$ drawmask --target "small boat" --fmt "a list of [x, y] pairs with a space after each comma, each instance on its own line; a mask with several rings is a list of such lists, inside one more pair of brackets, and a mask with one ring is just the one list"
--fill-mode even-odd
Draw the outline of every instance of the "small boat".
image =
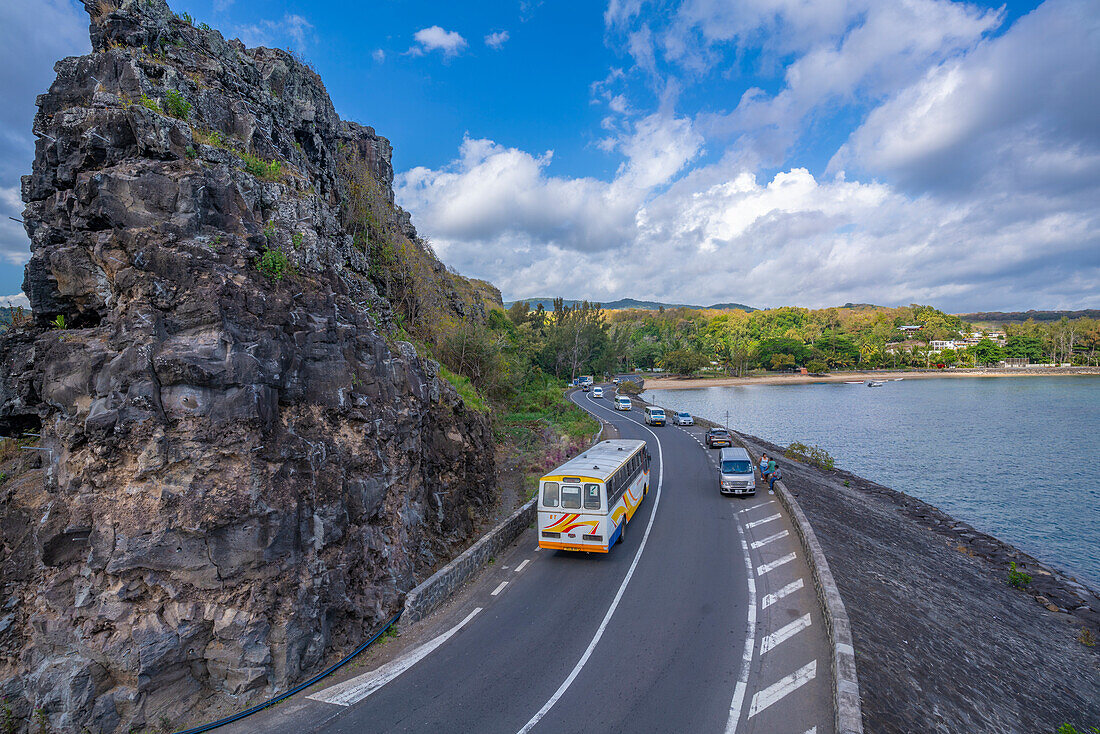
[[882, 381], [870, 380], [865, 383], [869, 387], [882, 387], [885, 383]]
[[858, 384], [862, 385], [865, 383], [862, 381], [845, 381], [845, 384]]

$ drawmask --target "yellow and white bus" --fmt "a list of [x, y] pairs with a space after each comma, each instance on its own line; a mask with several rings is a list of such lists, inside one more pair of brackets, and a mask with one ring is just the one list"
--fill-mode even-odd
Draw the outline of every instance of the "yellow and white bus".
[[538, 511], [539, 547], [550, 549], [607, 553], [610, 547], [622, 539], [627, 524], [648, 492], [650, 457], [643, 440], [614, 439], [602, 441], [543, 476], [539, 482]]

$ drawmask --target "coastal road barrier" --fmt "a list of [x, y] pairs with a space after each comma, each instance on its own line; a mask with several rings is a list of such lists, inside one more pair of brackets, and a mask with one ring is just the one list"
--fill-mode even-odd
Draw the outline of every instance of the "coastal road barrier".
[[[407, 593], [399, 627], [404, 628], [422, 619], [441, 606], [485, 565], [490, 558], [495, 556], [514, 541], [536, 518], [537, 497], [530, 500], [486, 533], [468, 548], [449, 563]], [[599, 441], [606, 424], [601, 420], [600, 426], [591, 439], [593, 444]]]
[[[782, 480], [776, 480], [774, 487], [775, 494], [790, 516], [806, 558], [827, 630], [833, 676], [832, 696], [834, 707], [834, 731], [838, 734], [863, 734], [863, 716], [850, 622], [841, 596], [824, 553], [808, 519]], [[756, 464], [759, 458], [739, 433], [731, 431]], [[706, 419], [696, 418], [696, 423], [702, 427], [725, 427]], [[673, 409], [662, 406], [667, 412]]]

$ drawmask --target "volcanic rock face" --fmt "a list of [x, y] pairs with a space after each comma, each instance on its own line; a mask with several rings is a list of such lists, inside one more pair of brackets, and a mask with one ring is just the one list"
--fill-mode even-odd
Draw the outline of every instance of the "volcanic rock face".
[[[347, 650], [392, 613], [420, 574], [472, 533], [471, 517], [493, 500], [491, 437], [485, 417], [469, 409], [412, 345], [386, 337], [392, 309], [371, 283], [369, 258], [348, 233], [341, 160], [367, 167], [378, 183], [395, 228], [417, 243], [406, 213], [392, 206], [390, 145], [371, 129], [339, 120], [318, 76], [281, 50], [251, 49], [175, 17], [161, 0], [128, 0], [120, 7], [88, 2], [94, 53], [58, 62], [56, 83], [38, 101], [34, 171], [22, 181], [32, 253], [25, 284], [36, 322], [0, 338], [0, 433], [41, 433], [30, 470], [0, 486], [0, 692], [21, 722], [40, 710], [55, 730], [109, 732], [189, 718], [211, 701], [229, 704], [284, 688], [317, 669], [324, 658]], [[61, 316], [67, 328], [46, 328]]]

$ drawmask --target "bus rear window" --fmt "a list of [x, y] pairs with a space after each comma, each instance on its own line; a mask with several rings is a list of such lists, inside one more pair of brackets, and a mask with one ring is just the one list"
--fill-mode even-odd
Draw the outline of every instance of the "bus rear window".
[[561, 488], [561, 507], [564, 509], [581, 509], [581, 487], [577, 485], [563, 485]]
[[601, 506], [600, 489], [600, 484], [585, 484], [583, 502], [584, 509], [599, 510]]
[[543, 506], [548, 507], [557, 507], [559, 502], [559, 486], [557, 482], [543, 482]]

